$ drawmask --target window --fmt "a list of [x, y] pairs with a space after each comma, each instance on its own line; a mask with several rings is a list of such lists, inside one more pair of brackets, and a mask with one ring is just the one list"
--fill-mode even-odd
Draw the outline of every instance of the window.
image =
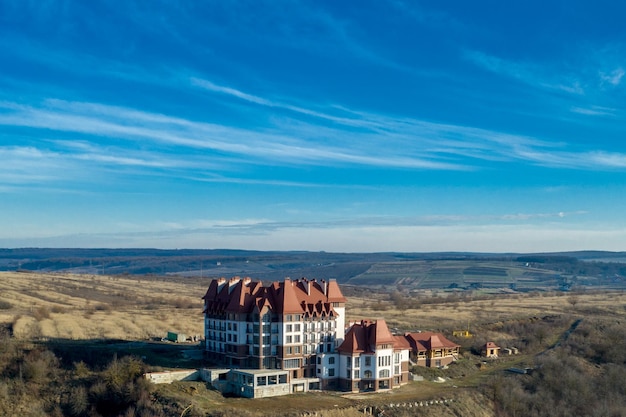
[[317, 364], [320, 365], [321, 365], [321, 357], [318, 356], [317, 359]]
[[366, 367], [371, 366], [371, 358], [370, 356], [366, 356], [365, 359], [365, 365]]
[[394, 374], [400, 374], [400, 366], [396, 365], [395, 367], [394, 365]]
[[290, 324], [286, 325], [286, 332], [292, 332], [292, 326], [293, 325]]
[[328, 373], [329, 377], [334, 377], [335, 375], [335, 368], [329, 368]]
[[300, 343], [300, 335], [295, 335], [294, 338], [294, 342], [296, 343]]
[[355, 368], [359, 368], [360, 366], [360, 357], [355, 357], [354, 360], [354, 366]]
[[396, 364], [400, 363], [400, 355], [399, 353], [395, 353], [394, 356], [394, 363]]
[[360, 378], [359, 374], [359, 370], [354, 370], [354, 379], [358, 379]]
[[291, 342], [292, 344], [292, 336], [290, 335], [288, 336], [286, 336], [286, 343], [290, 344]]
[[237, 331], [237, 323], [233, 323], [233, 330], [236, 331]]
[[387, 378], [391, 375], [388, 374], [390, 374], [388, 369], [383, 369], [379, 371], [379, 378]]
[[292, 315], [288, 314], [290, 315], [286, 315], [285, 321], [292, 321]]
[[335, 364], [335, 357], [331, 357], [333, 356], [329, 357], [328, 362], [328, 363], [332, 365], [333, 364]]
[[378, 366], [390, 366], [391, 364], [391, 356], [380, 356], [378, 359]]
[[283, 366], [285, 369], [294, 368], [299, 368], [300, 366], [300, 360], [298, 359], [288, 359], [283, 361]]
[[295, 324], [294, 329], [296, 332], [300, 332], [301, 328], [300, 324], [298, 323], [299, 324]]
[[369, 379], [373, 378], [372, 377], [372, 371], [368, 370], [364, 371], [364, 378]]

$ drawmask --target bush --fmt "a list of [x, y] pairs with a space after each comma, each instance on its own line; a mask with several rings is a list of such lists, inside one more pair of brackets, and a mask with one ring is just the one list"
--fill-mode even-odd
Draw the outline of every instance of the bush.
[[40, 321], [44, 319], [49, 319], [50, 317], [50, 311], [47, 307], [43, 306], [41, 306], [33, 310], [32, 315], [37, 321]]

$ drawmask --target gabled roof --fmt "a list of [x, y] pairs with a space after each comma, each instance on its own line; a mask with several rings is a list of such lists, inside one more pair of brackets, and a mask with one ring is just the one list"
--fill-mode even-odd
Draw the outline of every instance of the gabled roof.
[[394, 350], [403, 350], [405, 349], [410, 350], [411, 346], [409, 342], [406, 338], [406, 337], [402, 335], [397, 335], [399, 336], [393, 335], [394, 341]]
[[461, 346], [449, 340], [439, 333], [429, 332], [420, 332], [418, 333], [406, 333], [405, 336], [414, 352], [426, 351], [444, 348], [455, 348]]
[[[343, 342], [338, 348], [338, 352], [349, 353], [373, 353], [378, 345], [389, 344], [396, 348], [402, 348], [398, 340], [391, 334], [384, 319], [379, 319], [376, 321], [362, 320], [361, 322], [355, 323], [351, 326], [346, 335]], [[406, 348], [409, 348], [408, 343]]]
[[346, 301], [335, 280], [323, 281], [309, 280], [305, 278], [298, 280], [286, 279], [282, 282], [274, 282], [264, 287], [261, 282], [245, 278], [234, 277], [229, 280], [222, 278], [211, 281], [204, 297], [205, 303], [205, 313], [231, 313], [248, 314], [254, 310], [259, 312], [264, 308], [268, 308], [276, 314], [302, 314], [315, 317], [322, 316], [338, 316], [333, 307], [333, 303]]
[[495, 342], [489, 341], [491, 342], [487, 342], [484, 347], [488, 349], [493, 349], [491, 348], [499, 349], [501, 348], [494, 343]]
[[351, 353], [360, 353], [371, 352], [369, 345], [367, 341], [366, 330], [363, 326], [359, 325], [352, 325], [345, 337], [343, 342], [338, 348], [338, 352]]
[[374, 330], [370, 332], [370, 343], [374, 346], [381, 344], [393, 344], [395, 340], [394, 340], [393, 336], [389, 330], [385, 320], [379, 319], [372, 324]]
[[301, 313], [302, 309], [299, 303], [298, 297], [296, 296], [296, 292], [294, 288], [294, 282], [289, 279], [285, 279], [282, 285], [274, 286], [276, 292], [277, 298], [277, 304], [276, 308], [284, 314], [297, 313]]
[[331, 279], [328, 283], [328, 288], [327, 293], [329, 302], [340, 302], [344, 303], [348, 300], [344, 297], [340, 290], [337, 282], [333, 279]]

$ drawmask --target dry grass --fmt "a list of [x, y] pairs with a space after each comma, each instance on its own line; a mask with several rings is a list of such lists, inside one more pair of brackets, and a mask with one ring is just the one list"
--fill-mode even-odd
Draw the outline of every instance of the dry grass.
[[397, 309], [388, 296], [380, 294], [366, 298], [350, 297], [346, 306], [347, 320], [359, 320], [363, 318], [385, 318], [390, 328], [396, 327], [400, 330], [435, 330], [450, 331], [454, 329], [466, 329], [469, 322], [470, 330], [474, 326], [509, 320], [550, 315], [569, 314], [576, 316], [584, 316], [590, 313], [599, 317], [626, 317], [626, 294], [622, 291], [611, 291], [613, 292], [551, 293], [502, 294], [489, 295], [476, 300], [468, 299], [448, 299], [446, 295], [436, 298], [429, 297], [421, 305], [418, 298], [414, 304], [415, 308], [405, 309]]
[[[148, 279], [144, 278], [61, 274], [42, 274], [5, 272], [0, 274], [0, 323], [11, 324], [17, 338], [112, 339], [135, 340], [165, 336], [167, 331], [176, 330], [191, 335], [201, 335], [203, 331], [201, 300], [210, 281]], [[453, 329], [465, 329], [469, 321], [471, 329], [489, 329], [489, 333], [480, 336], [496, 339], [509, 337], [492, 324], [504, 321], [554, 315], [624, 319], [626, 315], [626, 293], [616, 291], [597, 293], [544, 293], [479, 295], [469, 298], [412, 294], [410, 308], [398, 309], [389, 294], [371, 292], [366, 296], [350, 296], [346, 308], [348, 321], [366, 318], [385, 318], [391, 328], [402, 330], [440, 330], [449, 335]], [[442, 385], [427, 381], [412, 383], [392, 392], [377, 394], [308, 394], [251, 401], [237, 398], [225, 398], [212, 391], [193, 396], [194, 407], [207, 409], [238, 410], [241, 415], [303, 415], [308, 412], [329, 417], [351, 417], [367, 406], [383, 407], [392, 404], [438, 398], [455, 398], [454, 404], [421, 410], [418, 415], [433, 416], [483, 416], [491, 406], [482, 404], [485, 399], [474, 388], [495, 371], [502, 371], [494, 366], [492, 372], [481, 371]], [[158, 388], [175, 397], [180, 394], [180, 403], [188, 406], [189, 393], [175, 391], [189, 389], [189, 384], [174, 385]], [[502, 363], [502, 369], [524, 359], [520, 356]], [[403, 416], [404, 411], [394, 414], [388, 408], [385, 415]], [[198, 390], [205, 386], [199, 383]]]
[[0, 276], [0, 300], [10, 307], [0, 310], [0, 323], [12, 324], [14, 335], [20, 338], [40, 337], [78, 339], [97, 339], [104, 338], [133, 340], [154, 337], [164, 337], [168, 331], [174, 330], [190, 335], [201, 335], [203, 331], [202, 308], [201, 298], [209, 284], [176, 282], [153, 279], [149, 280], [130, 277], [116, 277], [64, 274], [46, 274], [2, 272]]
[[[4, 307], [0, 312], [0, 323], [12, 323], [15, 336], [24, 338], [37, 337], [80, 339], [96, 339], [105, 338], [133, 340], [164, 336], [169, 331], [175, 330], [190, 335], [203, 335], [202, 305], [201, 300], [210, 281], [150, 279], [143, 277], [115, 277], [86, 275], [1, 272], [0, 277], [0, 300]], [[411, 309], [397, 309], [388, 294], [370, 293], [366, 297], [349, 296], [346, 309], [348, 321], [366, 318], [385, 318], [390, 327], [405, 330], [440, 330], [448, 332], [454, 329], [465, 329], [469, 323], [470, 327], [513, 319], [559, 314], [585, 315], [591, 313], [596, 316], [626, 316], [626, 292], [608, 292], [503, 294], [462, 298], [445, 294], [436, 296], [431, 293], [405, 295], [412, 298]]]

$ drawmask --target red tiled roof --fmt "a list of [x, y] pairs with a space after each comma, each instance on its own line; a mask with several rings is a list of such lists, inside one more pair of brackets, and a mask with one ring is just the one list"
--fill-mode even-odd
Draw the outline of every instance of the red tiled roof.
[[354, 324], [356, 325], [351, 326], [342, 343], [338, 348], [338, 352], [355, 353], [372, 352], [367, 342], [366, 330], [363, 326]]
[[212, 280], [204, 297], [206, 307], [204, 312], [209, 313], [227, 312], [248, 314], [256, 308], [260, 312], [265, 306], [277, 314], [296, 314], [300, 313], [313, 316], [337, 315], [331, 304], [335, 302], [346, 302], [335, 280], [325, 281], [308, 280], [304, 278], [297, 280], [286, 279], [282, 282], [274, 282], [264, 287], [261, 282], [245, 278], [234, 277], [229, 280], [223, 278]]
[[500, 347], [495, 344], [496, 343], [490, 341], [485, 344], [485, 348], [494, 348], [499, 349]]
[[395, 335], [393, 336], [394, 340], [394, 349], [398, 350], [399, 349], [411, 349], [411, 346], [408, 340], [407, 340], [405, 336], [401, 335], [397, 336]]
[[372, 324], [374, 331], [370, 332], [370, 343], [374, 346], [380, 344], [393, 344], [395, 341], [384, 319], [379, 319], [374, 323]]
[[344, 303], [347, 301], [346, 299], [341, 292], [337, 283], [335, 280], [330, 280], [328, 284], [328, 301], [331, 302], [340, 302]]
[[455, 348], [460, 346], [449, 340], [439, 333], [429, 332], [422, 332], [418, 333], [406, 333], [405, 336], [412, 348], [416, 352], [423, 351], [427, 351], [435, 349], [448, 348]]
[[391, 344], [395, 349], [398, 342], [388, 329], [385, 320], [381, 319], [374, 322], [368, 320], [364, 320], [351, 326], [346, 335], [343, 342], [338, 348], [338, 352], [353, 353], [366, 353], [375, 351], [377, 345], [386, 344]]

